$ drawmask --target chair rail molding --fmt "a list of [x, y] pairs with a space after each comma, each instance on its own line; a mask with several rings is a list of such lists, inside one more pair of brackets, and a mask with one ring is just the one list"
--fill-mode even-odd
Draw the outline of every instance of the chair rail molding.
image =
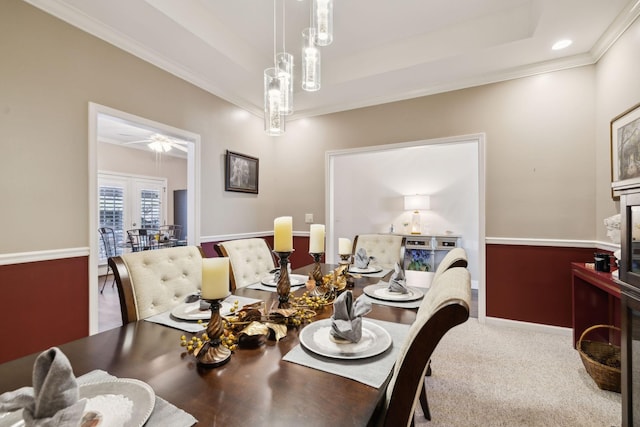
[[71, 248], [35, 251], [18, 253], [0, 254], [0, 265], [7, 265], [54, 260], [77, 257], [88, 256], [90, 252], [89, 247], [81, 247], [77, 248]]

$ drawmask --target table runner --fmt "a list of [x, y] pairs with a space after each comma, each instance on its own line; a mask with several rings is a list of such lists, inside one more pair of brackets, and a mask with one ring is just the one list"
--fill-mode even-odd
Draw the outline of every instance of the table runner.
[[[196, 424], [198, 420], [190, 414], [172, 404], [156, 395], [154, 408], [145, 426], [174, 427], [188, 427]], [[116, 377], [103, 370], [95, 370], [76, 378], [79, 385], [108, 380], [116, 379]]]
[[333, 359], [317, 355], [306, 350], [299, 343], [283, 357], [284, 361], [295, 363], [315, 369], [337, 375], [357, 381], [375, 388], [379, 388], [384, 384], [392, 370], [401, 347], [408, 335], [410, 325], [365, 318], [366, 320], [379, 325], [389, 332], [393, 341], [392, 348], [380, 355], [366, 359], [350, 360]]
[[[144, 320], [192, 333], [197, 333], [206, 329], [207, 321], [204, 320], [200, 323], [193, 321], [182, 320], [176, 318], [171, 315], [170, 310], [162, 313], [146, 318]], [[235, 295], [231, 295], [224, 300], [227, 302], [233, 304], [237, 300], [240, 308], [245, 305], [255, 303], [263, 300]]]

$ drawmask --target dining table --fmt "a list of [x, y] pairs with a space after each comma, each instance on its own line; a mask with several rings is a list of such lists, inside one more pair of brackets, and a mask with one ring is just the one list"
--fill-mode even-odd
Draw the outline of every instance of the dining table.
[[[192, 334], [143, 319], [58, 346], [69, 360], [77, 378], [99, 369], [115, 377], [137, 379], [149, 385], [156, 395], [195, 417], [199, 426], [363, 426], [375, 424], [385, 399], [386, 386], [391, 375], [390, 368], [383, 385], [376, 387], [333, 373], [285, 360], [285, 356], [300, 345], [300, 333], [314, 322], [331, 317], [333, 306], [327, 305], [310, 323], [288, 328], [287, 336], [278, 341], [270, 340], [256, 348], [240, 348], [235, 350], [226, 364], [213, 368], [202, 367], [181, 345], [181, 336]], [[38, 354], [32, 354], [0, 365], [0, 393], [31, 385], [34, 361]], [[364, 319], [409, 326], [416, 319], [416, 309], [374, 303]], [[364, 287], [389, 279], [391, 269], [383, 276], [375, 275], [356, 277], [348, 287], [356, 298], [362, 295]], [[277, 293], [246, 287], [235, 290], [235, 295], [263, 300], [268, 305], [277, 300]], [[293, 270], [293, 274], [306, 275], [314, 268], [313, 264]], [[343, 367], [348, 370], [350, 362], [355, 367], [366, 359], [344, 361]], [[337, 266], [330, 264], [321, 264], [323, 275], [331, 271]], [[292, 290], [296, 296], [302, 294], [305, 290], [303, 286]], [[394, 339], [393, 346], [396, 350], [403, 344]], [[38, 333], [47, 333], [45, 327]], [[20, 341], [16, 336], [15, 345]]]

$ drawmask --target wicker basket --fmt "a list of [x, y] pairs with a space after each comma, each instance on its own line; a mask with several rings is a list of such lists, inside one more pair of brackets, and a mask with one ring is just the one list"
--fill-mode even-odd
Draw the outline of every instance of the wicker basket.
[[620, 347], [609, 343], [594, 341], [584, 340], [585, 335], [598, 328], [606, 328], [620, 331], [620, 328], [609, 325], [594, 325], [584, 331], [577, 342], [576, 346], [586, 370], [596, 383], [600, 389], [621, 393], [621, 352]]

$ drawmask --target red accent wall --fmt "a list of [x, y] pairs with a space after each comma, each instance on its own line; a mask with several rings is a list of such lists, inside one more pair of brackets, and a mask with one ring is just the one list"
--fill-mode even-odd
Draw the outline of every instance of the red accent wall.
[[75, 257], [62, 259], [0, 266], [0, 349], [0, 363], [49, 348], [88, 335], [89, 312], [88, 281], [88, 257]]
[[564, 327], [572, 327], [572, 309], [571, 262], [593, 262], [595, 248], [575, 248], [487, 244], [486, 249], [486, 316]]

